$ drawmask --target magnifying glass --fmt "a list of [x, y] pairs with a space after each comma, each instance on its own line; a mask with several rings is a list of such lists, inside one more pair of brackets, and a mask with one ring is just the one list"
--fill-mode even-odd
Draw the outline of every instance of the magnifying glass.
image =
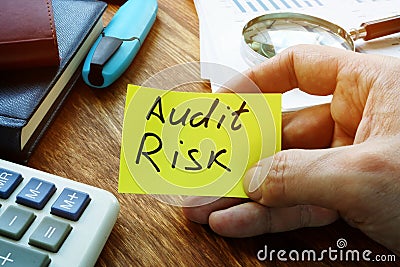
[[359, 29], [354, 29], [348, 32], [341, 27], [328, 21], [312, 16], [299, 13], [285, 12], [262, 15], [251, 20], [244, 26], [242, 33], [243, 38], [242, 47], [242, 53], [246, 60], [251, 64], [257, 64], [267, 59], [272, 57], [288, 47], [298, 44], [316, 44], [330, 46], [355, 51], [355, 46], [354, 41], [363, 38], [365, 41], [395, 33], [400, 31], [400, 15], [378, 20], [362, 23]]

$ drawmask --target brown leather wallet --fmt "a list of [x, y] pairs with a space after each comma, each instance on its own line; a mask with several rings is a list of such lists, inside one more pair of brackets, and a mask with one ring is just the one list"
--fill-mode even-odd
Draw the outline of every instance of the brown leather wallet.
[[59, 66], [60, 61], [52, 5], [50, 0], [0, 0], [0, 69], [10, 69], [49, 66]]

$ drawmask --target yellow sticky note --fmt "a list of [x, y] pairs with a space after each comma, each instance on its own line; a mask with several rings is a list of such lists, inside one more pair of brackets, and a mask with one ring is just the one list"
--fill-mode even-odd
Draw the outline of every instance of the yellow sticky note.
[[240, 197], [246, 197], [242, 184], [242, 179], [247, 169], [261, 159], [272, 155], [281, 149], [281, 94], [244, 94], [222, 93], [203, 93], [168, 91], [131, 85], [128, 85], [123, 128], [120, 164], [119, 193], [186, 195]]

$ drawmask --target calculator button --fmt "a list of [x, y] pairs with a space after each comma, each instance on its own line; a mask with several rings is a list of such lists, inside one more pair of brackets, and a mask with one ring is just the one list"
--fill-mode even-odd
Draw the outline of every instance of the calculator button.
[[[15, 240], [19, 240], [34, 220], [37, 217], [33, 213], [19, 208], [14, 206], [9, 206], [3, 213], [0, 217], [0, 234], [7, 237], [11, 238]], [[1, 259], [0, 262], [1, 264]]]
[[50, 217], [45, 217], [30, 237], [29, 240], [29, 244], [52, 252], [57, 252], [73, 228], [67, 223], [60, 221]]
[[57, 189], [54, 184], [35, 178], [31, 178], [29, 182], [25, 186], [18, 194], [16, 202], [20, 204], [40, 210], [45, 206], [47, 202]]
[[41, 252], [37, 251], [15, 244], [2, 240], [0, 240], [0, 266], [11, 267], [45, 267], [49, 265], [50, 259], [48, 255]]
[[58, 216], [74, 221], [77, 221], [89, 203], [90, 199], [89, 195], [86, 193], [71, 189], [65, 188], [52, 206], [51, 209], [51, 213]]
[[0, 168], [0, 198], [5, 199], [7, 199], [19, 184], [23, 179], [21, 175], [21, 174], [5, 169]]

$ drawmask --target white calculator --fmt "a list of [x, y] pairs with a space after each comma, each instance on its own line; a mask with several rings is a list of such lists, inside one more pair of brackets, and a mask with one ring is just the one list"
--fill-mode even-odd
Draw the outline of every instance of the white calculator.
[[94, 266], [107, 239], [116, 221], [119, 211], [119, 204], [115, 196], [108, 191], [20, 165], [8, 162], [0, 159], [0, 267], [40, 267], [44, 266], [57, 267], [65, 267]]

